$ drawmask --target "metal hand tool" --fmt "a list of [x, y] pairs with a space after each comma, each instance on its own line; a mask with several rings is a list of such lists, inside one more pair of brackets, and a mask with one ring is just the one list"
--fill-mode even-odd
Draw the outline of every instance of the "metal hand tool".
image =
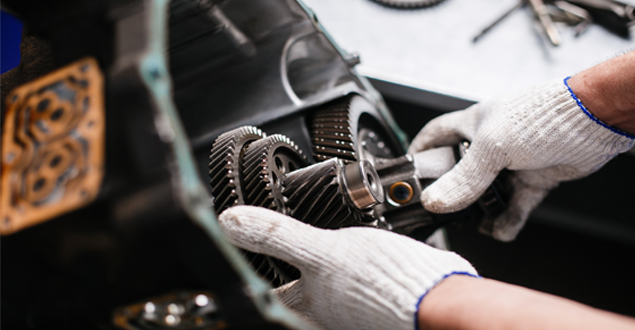
[[593, 21], [592, 17], [588, 11], [584, 9], [565, 1], [558, 0], [553, 2], [553, 11], [550, 13], [554, 21], [562, 22], [574, 26], [575, 36], [578, 37]]
[[525, 4], [525, 0], [521, 0], [515, 5], [507, 11], [500, 17], [484, 29], [477, 35], [473, 38], [472, 42], [476, 42], [494, 27], [502, 21], [512, 13], [523, 6]]
[[630, 28], [635, 26], [635, 7], [631, 5], [612, 0], [566, 0], [570, 3], [582, 8], [590, 13], [593, 18], [594, 22], [612, 32], [624, 38], [630, 38]]
[[529, 0], [529, 4], [539, 21], [543, 29], [549, 40], [554, 46], [558, 46], [561, 42], [561, 38], [559, 33], [552, 20], [548, 10], [545, 4], [542, 0]]

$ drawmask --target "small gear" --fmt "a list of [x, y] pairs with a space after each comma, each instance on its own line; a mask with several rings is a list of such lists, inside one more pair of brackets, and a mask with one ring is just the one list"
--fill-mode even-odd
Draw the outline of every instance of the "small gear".
[[[242, 158], [242, 170], [244, 182], [244, 196], [246, 204], [264, 207], [286, 214], [285, 203], [283, 199], [281, 182], [286, 174], [307, 165], [306, 159], [297, 146], [285, 135], [275, 134], [254, 142], [247, 147]], [[301, 273], [294, 267], [280, 260], [266, 256], [259, 255], [257, 259], [262, 259], [269, 267], [260, 266], [256, 269], [276, 287], [299, 278]]]
[[231, 206], [238, 204], [244, 204], [243, 192], [241, 185], [241, 164], [240, 160], [245, 146], [254, 141], [264, 138], [265, 134], [259, 129], [253, 126], [244, 126], [221, 134], [215, 141], [211, 150], [209, 167], [210, 183], [212, 187], [212, 194], [214, 197], [214, 205], [218, 213]]
[[405, 9], [414, 9], [425, 8], [433, 6], [439, 4], [445, 0], [371, 0], [385, 6], [394, 8]]
[[245, 186], [245, 202], [250, 205], [255, 205], [275, 210], [281, 213], [286, 214], [283, 197], [281, 191], [281, 182], [286, 174], [308, 165], [306, 159], [300, 150], [290, 139], [283, 135], [279, 134], [275, 134], [253, 143], [245, 150], [244, 156], [242, 161]]

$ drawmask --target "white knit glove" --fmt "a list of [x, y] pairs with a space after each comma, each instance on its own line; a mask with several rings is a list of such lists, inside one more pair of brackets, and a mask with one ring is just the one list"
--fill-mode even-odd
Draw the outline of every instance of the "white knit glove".
[[354, 227], [335, 230], [318, 229], [292, 218], [267, 209], [250, 206], [235, 206], [220, 214], [219, 221], [230, 242], [243, 249], [281, 259], [301, 270], [301, 278], [274, 290], [280, 301], [287, 306], [327, 329], [414, 329], [417, 309], [421, 298], [437, 283], [451, 274], [478, 275], [470, 263], [454, 253], [433, 248], [425, 244], [402, 235], [379, 229], [366, 227]]
[[539, 85], [525, 92], [480, 103], [463, 110], [443, 115], [429, 122], [414, 139], [408, 151], [414, 153], [431, 148], [456, 144], [465, 139], [472, 141], [469, 151], [457, 165], [422, 192], [421, 201], [427, 210], [437, 213], [446, 213], [460, 210], [475, 202], [504, 168], [516, 171], [510, 179], [514, 188], [508, 210], [495, 219], [490, 219], [481, 225], [481, 230], [500, 240], [507, 241], [513, 240], [524, 224], [531, 210], [560, 182], [584, 177], [596, 171], [616, 155], [631, 149], [635, 137], [602, 123], [586, 110], [567, 85], [567, 78]]

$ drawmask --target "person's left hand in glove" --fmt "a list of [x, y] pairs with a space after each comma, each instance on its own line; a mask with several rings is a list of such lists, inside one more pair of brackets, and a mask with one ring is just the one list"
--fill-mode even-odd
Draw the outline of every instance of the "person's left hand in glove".
[[327, 329], [484, 329], [627, 329], [635, 326], [635, 320], [594, 309], [560, 298], [499, 282], [477, 278], [477, 273], [470, 263], [455, 253], [436, 249], [408, 237], [380, 229], [365, 227], [352, 227], [335, 230], [320, 229], [267, 209], [250, 206], [235, 206], [220, 214], [219, 222], [231, 243], [243, 249], [281, 259], [298, 268], [302, 278], [274, 290], [274, 294], [285, 305]]

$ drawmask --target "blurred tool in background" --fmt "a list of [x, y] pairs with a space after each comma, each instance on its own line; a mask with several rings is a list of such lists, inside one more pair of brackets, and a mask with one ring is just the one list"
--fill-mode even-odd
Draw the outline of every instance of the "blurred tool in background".
[[525, 5], [531, 9], [541, 27], [541, 31], [554, 46], [558, 46], [562, 41], [554, 22], [561, 22], [574, 27], [576, 37], [580, 35], [591, 23], [595, 23], [605, 28], [609, 31], [623, 38], [630, 39], [630, 30], [635, 24], [635, 8], [631, 5], [612, 0], [550, 0], [546, 1], [540, 0], [522, 0], [474, 37], [473, 42], [476, 42], [513, 12]]
[[435, 5], [444, 1], [445, 0], [371, 0], [385, 6], [390, 7], [404, 9], [411, 9], [426, 8]]

